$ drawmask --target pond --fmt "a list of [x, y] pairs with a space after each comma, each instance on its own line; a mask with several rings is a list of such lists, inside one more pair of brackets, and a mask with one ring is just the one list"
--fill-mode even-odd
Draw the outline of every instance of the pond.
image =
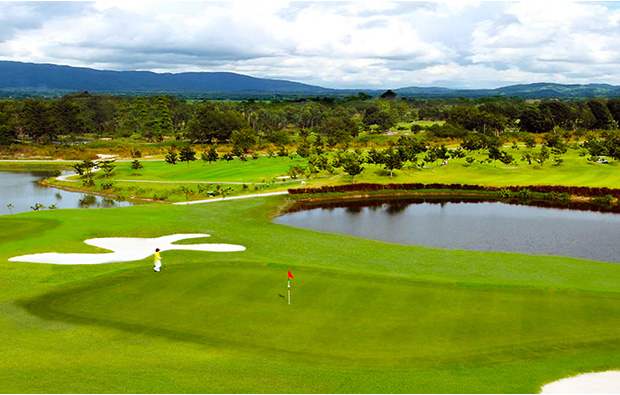
[[[49, 187], [43, 187], [38, 184], [39, 180], [52, 177], [55, 172], [47, 171], [0, 171], [0, 215], [32, 211], [38, 204], [41, 210], [47, 210], [51, 206], [59, 209], [68, 208], [106, 208], [132, 205], [132, 203], [116, 201], [112, 199], [99, 196], [67, 191]], [[72, 172], [66, 172], [63, 174], [72, 174]]]
[[620, 214], [616, 213], [540, 207], [484, 201], [431, 201], [418, 199], [403, 201], [398, 200], [373, 202], [339, 203], [291, 212], [274, 219], [275, 223], [316, 231], [339, 234], [394, 243], [444, 249], [456, 249], [476, 251], [516, 252], [537, 255], [550, 255], [572, 257], [600, 261], [620, 263]]

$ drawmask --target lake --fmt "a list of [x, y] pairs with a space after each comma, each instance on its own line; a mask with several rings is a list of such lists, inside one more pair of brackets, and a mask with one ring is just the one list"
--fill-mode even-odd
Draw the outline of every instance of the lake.
[[475, 251], [489, 251], [516, 252], [537, 255], [550, 255], [572, 257], [600, 261], [620, 263], [620, 214], [615, 213], [539, 207], [495, 202], [447, 201], [437, 202], [422, 200], [340, 203], [292, 212], [273, 219], [275, 223], [316, 231], [339, 234], [394, 243], [444, 249], [457, 249]]
[[[61, 209], [68, 208], [106, 208], [128, 206], [133, 203], [116, 201], [112, 199], [99, 196], [67, 191], [49, 187], [42, 187], [37, 184], [39, 180], [52, 177], [54, 173], [50, 171], [0, 171], [0, 215], [33, 211], [33, 207], [38, 204], [45, 206], [40, 210], [47, 210], [51, 206]], [[72, 172], [65, 172], [62, 174], [72, 174]], [[14, 207], [6, 207], [10, 204]]]

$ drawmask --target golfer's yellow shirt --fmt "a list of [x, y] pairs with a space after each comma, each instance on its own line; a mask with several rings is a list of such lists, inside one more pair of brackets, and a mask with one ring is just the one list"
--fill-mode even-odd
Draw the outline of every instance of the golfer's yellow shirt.
[[155, 262], [161, 261], [160, 252], [156, 252], [154, 256], [154, 262], [157, 263]]

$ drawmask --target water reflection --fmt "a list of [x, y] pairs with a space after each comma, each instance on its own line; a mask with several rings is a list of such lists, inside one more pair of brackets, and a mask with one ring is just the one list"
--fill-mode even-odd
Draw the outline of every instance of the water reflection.
[[[0, 215], [40, 210], [74, 208], [108, 208], [131, 205], [131, 202], [118, 201], [108, 198], [80, 193], [61, 190], [50, 187], [43, 187], [38, 184], [40, 180], [54, 176], [54, 172], [48, 171], [0, 171]], [[65, 175], [73, 172], [64, 172]]]
[[82, 197], [78, 202], [79, 207], [82, 208], [89, 208], [89, 207], [97, 204], [97, 200], [95, 196], [93, 195], [82, 195]]
[[[617, 208], [582, 204], [568, 204], [556, 208], [519, 205], [514, 202], [501, 202], [485, 200], [457, 199], [412, 199], [353, 201], [294, 207], [291, 212], [275, 219], [276, 223], [323, 232], [341, 234], [394, 243], [446, 249], [459, 249], [475, 251], [499, 251], [564, 256], [620, 263], [620, 214], [616, 213]], [[589, 209], [588, 211], [571, 209], [571, 205]], [[549, 202], [540, 202], [540, 206], [550, 206]]]

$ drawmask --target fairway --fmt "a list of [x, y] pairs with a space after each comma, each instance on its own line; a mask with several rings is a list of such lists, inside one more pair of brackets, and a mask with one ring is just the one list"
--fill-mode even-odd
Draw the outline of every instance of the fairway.
[[256, 159], [249, 159], [243, 162], [238, 159], [230, 161], [221, 160], [211, 163], [205, 163], [199, 160], [190, 164], [182, 163], [170, 165], [163, 161], [142, 161], [144, 168], [136, 171], [131, 169], [131, 163], [125, 162], [119, 162], [115, 172], [115, 180], [129, 180], [138, 181], [143, 180], [166, 181], [176, 181], [180, 183], [186, 181], [219, 182], [225, 182], [266, 183], [279, 176], [286, 176], [290, 165], [305, 164], [305, 160], [298, 158], [294, 160], [287, 158], [274, 158], [260, 157]]
[[[440, 250], [384, 243], [287, 227], [270, 221], [288, 202], [284, 195], [186, 206], [164, 205], [135, 206], [102, 210], [64, 210], [31, 212], [0, 218], [0, 225], [20, 236], [0, 245], [0, 305], [3, 360], [0, 364], [0, 391], [7, 393], [129, 393], [483, 393], [538, 392], [543, 384], [582, 372], [620, 368], [620, 265], [563, 258], [514, 254]], [[119, 237], [153, 238], [176, 233], [210, 234], [201, 242], [243, 245], [246, 251], [229, 252], [170, 250], [162, 252], [165, 271], [153, 273], [152, 259], [95, 265], [54, 265], [7, 261], [12, 256], [49, 252], [90, 254], [107, 252], [83, 242], [92, 238]], [[288, 269], [296, 277], [291, 280], [292, 304], [286, 302]], [[190, 239], [176, 243], [193, 244], [198, 240]]]

